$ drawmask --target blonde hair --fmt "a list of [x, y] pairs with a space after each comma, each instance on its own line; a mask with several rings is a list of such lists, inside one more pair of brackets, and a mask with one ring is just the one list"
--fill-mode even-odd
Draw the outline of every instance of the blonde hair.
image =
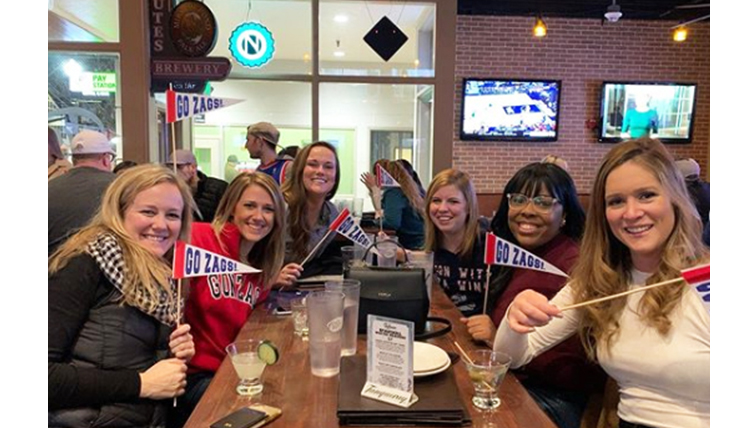
[[233, 213], [245, 190], [251, 186], [256, 185], [266, 191], [272, 200], [274, 208], [274, 218], [272, 230], [262, 239], [254, 244], [247, 257], [247, 261], [253, 266], [262, 270], [262, 280], [265, 287], [269, 287], [272, 279], [281, 269], [283, 262], [284, 250], [285, 210], [279, 186], [271, 176], [264, 173], [249, 173], [245, 172], [237, 176], [231, 183], [224, 194], [219, 204], [212, 224], [212, 228], [217, 238], [221, 244], [221, 235], [226, 224], [234, 222]]
[[326, 141], [318, 141], [302, 148], [293, 162], [290, 177], [282, 185], [282, 193], [288, 205], [289, 225], [288, 224], [289, 234], [292, 238], [291, 255], [291, 260], [302, 261], [307, 254], [307, 247], [310, 236], [311, 229], [306, 220], [306, 213], [308, 197], [307, 190], [304, 185], [303, 175], [311, 150], [316, 147], [323, 147], [333, 152], [336, 162], [336, 174], [333, 188], [326, 196], [326, 200], [332, 199], [338, 188], [341, 176], [339, 159], [335, 147]]
[[463, 194], [467, 204], [467, 215], [463, 239], [461, 244], [458, 249], [458, 255], [463, 258], [469, 256], [472, 252], [479, 233], [479, 214], [478, 203], [474, 187], [469, 175], [457, 169], [447, 169], [437, 174], [428, 187], [425, 200], [425, 242], [425, 250], [435, 252], [442, 246], [442, 233], [438, 230], [429, 214], [429, 207], [432, 199], [437, 191], [446, 186], [453, 185]]
[[555, 155], [547, 155], [539, 162], [544, 163], [549, 163], [554, 164], [566, 171], [568, 171], [568, 165], [567, 161], [560, 157]]
[[[663, 187], [671, 203], [675, 217], [674, 228], [664, 244], [657, 270], [647, 279], [647, 285], [681, 276], [679, 271], [708, 260], [708, 253], [701, 240], [702, 228], [701, 222], [671, 155], [658, 140], [643, 138], [618, 144], [605, 157], [600, 166], [595, 180], [578, 261], [572, 272], [571, 281], [576, 301], [581, 302], [627, 290], [633, 265], [629, 248], [617, 239], [610, 229], [606, 217], [605, 189], [608, 176], [617, 168], [628, 162], [632, 162], [651, 172]], [[598, 348], [609, 353], [614, 338], [619, 330], [618, 319], [626, 304], [626, 299], [615, 299], [582, 308], [582, 320], [579, 331], [588, 355], [594, 359]], [[671, 328], [670, 315], [680, 301], [686, 287], [668, 286], [645, 291], [640, 301], [639, 311], [642, 320], [663, 335], [667, 335]]]
[[386, 159], [380, 159], [374, 164], [379, 165], [387, 171], [399, 184], [410, 205], [420, 216], [424, 218], [424, 201], [419, 191], [417, 184], [409, 173], [399, 162]]
[[189, 189], [185, 183], [167, 168], [154, 164], [146, 164], [127, 169], [112, 182], [104, 193], [99, 210], [87, 225], [71, 237], [49, 257], [48, 275], [52, 275], [65, 267], [72, 258], [85, 252], [88, 244], [104, 233], [112, 234], [117, 240], [122, 250], [124, 262], [127, 269], [124, 273], [123, 294], [123, 303], [138, 307], [137, 293], [139, 289], [147, 299], [149, 308], [153, 310], [159, 302], [159, 289], [169, 292], [171, 287], [170, 280], [172, 274], [168, 257], [158, 257], [136, 242], [127, 232], [124, 222], [126, 212], [132, 205], [137, 195], [144, 191], [164, 183], [172, 184], [179, 190], [184, 204], [181, 215], [181, 227], [178, 239], [185, 241], [189, 240], [194, 203]]

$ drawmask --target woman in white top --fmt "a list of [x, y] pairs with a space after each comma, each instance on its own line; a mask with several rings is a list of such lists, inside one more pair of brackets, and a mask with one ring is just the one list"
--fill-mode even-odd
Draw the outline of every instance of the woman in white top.
[[606, 155], [596, 176], [578, 263], [574, 268], [570, 282], [550, 301], [530, 289], [520, 293], [509, 307], [495, 338], [494, 349], [508, 353], [513, 357], [513, 367], [523, 366], [536, 356], [573, 334], [579, 334], [590, 357], [597, 359], [606, 372], [618, 383], [620, 398], [618, 408], [621, 428], [644, 427], [698, 428], [710, 426], [710, 318], [697, 295], [683, 282], [564, 312], [559, 308], [681, 276], [680, 270], [708, 262], [708, 252], [701, 241], [702, 225], [671, 156], [658, 140], [640, 139], [618, 144]]

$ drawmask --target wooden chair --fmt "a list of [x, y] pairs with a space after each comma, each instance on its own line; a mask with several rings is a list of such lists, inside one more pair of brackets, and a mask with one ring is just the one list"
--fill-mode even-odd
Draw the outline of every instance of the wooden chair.
[[619, 399], [619, 394], [618, 387], [615, 381], [608, 377], [603, 392], [595, 394], [591, 396], [583, 415], [580, 428], [618, 428], [619, 422], [619, 418], [617, 414], [617, 407]]

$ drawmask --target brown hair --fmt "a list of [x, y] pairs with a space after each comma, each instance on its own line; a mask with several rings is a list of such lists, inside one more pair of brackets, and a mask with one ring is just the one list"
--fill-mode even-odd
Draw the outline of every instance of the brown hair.
[[289, 234], [292, 238], [291, 254], [291, 260], [301, 261], [307, 254], [307, 247], [311, 231], [306, 219], [306, 214], [308, 195], [303, 180], [304, 170], [311, 150], [316, 147], [323, 147], [333, 152], [336, 162], [335, 168], [336, 172], [334, 186], [326, 196], [326, 200], [333, 198], [339, 186], [341, 173], [339, 159], [335, 147], [326, 141], [318, 141], [302, 148], [292, 164], [290, 176], [282, 185], [283, 195], [288, 205], [288, 228]]
[[281, 269], [283, 263], [284, 251], [285, 209], [279, 186], [272, 177], [264, 173], [249, 173], [245, 172], [237, 176], [231, 183], [224, 194], [219, 204], [211, 227], [219, 241], [225, 225], [234, 221], [232, 215], [245, 190], [251, 186], [257, 185], [267, 192], [271, 198], [274, 206], [274, 223], [271, 232], [253, 246], [247, 257], [247, 261], [253, 266], [262, 270], [262, 279], [265, 287], [269, 287], [272, 278], [276, 276]]
[[375, 162], [375, 165], [379, 165], [387, 171], [399, 184], [410, 205], [420, 216], [424, 218], [424, 201], [419, 192], [418, 187], [411, 175], [399, 162], [386, 159], [380, 159]]

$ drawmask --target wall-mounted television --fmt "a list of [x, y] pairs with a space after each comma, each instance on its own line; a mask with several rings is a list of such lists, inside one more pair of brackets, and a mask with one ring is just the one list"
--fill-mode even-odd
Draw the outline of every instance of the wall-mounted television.
[[460, 126], [460, 139], [465, 140], [532, 141], [556, 141], [558, 137], [559, 102], [561, 82], [557, 80], [480, 79], [476, 78], [468, 78], [463, 80], [462, 97], [462, 110]]
[[620, 82], [603, 82], [601, 94], [600, 125], [599, 142], [617, 142], [647, 136], [658, 139], [664, 143], [681, 144], [692, 142], [695, 107], [696, 85], [688, 83]]

